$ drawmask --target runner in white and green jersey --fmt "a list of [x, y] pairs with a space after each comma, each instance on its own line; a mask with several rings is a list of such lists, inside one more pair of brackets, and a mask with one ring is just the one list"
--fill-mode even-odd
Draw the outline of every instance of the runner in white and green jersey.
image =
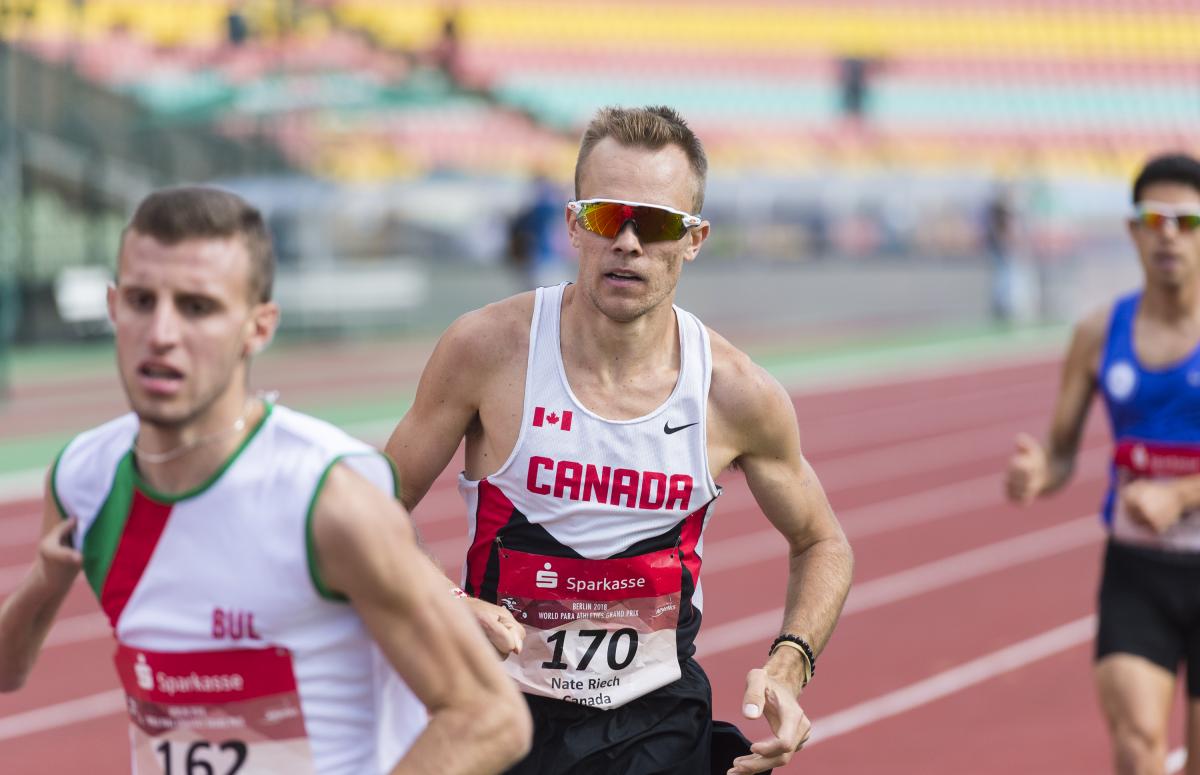
[[503, 674], [487, 642], [416, 545], [411, 525], [395, 498], [398, 483], [385, 457], [327, 424], [247, 393], [249, 359], [271, 340], [279, 310], [270, 300], [274, 255], [260, 214], [238, 197], [212, 188], [191, 187], [157, 191], [141, 203], [122, 239], [117, 282], [107, 298], [116, 334], [118, 369], [133, 412], [78, 436], [62, 451], [47, 477], [43, 537], [35, 564], [18, 589], [0, 605], [0, 690], [14, 690], [24, 682], [56, 613], [81, 568], [114, 629], [116, 669], [127, 696], [134, 773], [210, 772], [225, 775], [498, 772], [520, 756], [528, 744], [529, 720], [519, 695]]

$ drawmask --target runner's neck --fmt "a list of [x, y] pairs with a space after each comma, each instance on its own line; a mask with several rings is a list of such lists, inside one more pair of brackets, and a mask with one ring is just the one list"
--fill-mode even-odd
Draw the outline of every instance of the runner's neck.
[[[207, 482], [237, 451], [258, 426], [265, 410], [265, 402], [247, 398], [241, 405], [241, 412], [236, 417], [226, 417], [228, 411], [221, 412], [219, 417], [206, 417], [203, 423], [190, 426], [184, 431], [168, 431], [142, 421], [135, 447], [135, 460], [141, 480], [159, 493], [174, 495], [191, 491]], [[157, 462], [139, 459], [137, 452], [143, 450], [167, 451], [186, 448], [182, 455]]]

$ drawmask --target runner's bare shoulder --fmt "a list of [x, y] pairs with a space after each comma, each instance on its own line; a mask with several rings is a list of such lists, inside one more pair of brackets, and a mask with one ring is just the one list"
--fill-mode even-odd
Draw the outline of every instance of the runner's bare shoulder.
[[509, 297], [464, 314], [447, 329], [439, 344], [439, 349], [445, 349], [454, 356], [455, 363], [460, 367], [484, 369], [506, 365], [517, 359], [523, 368], [527, 351], [534, 304], [534, 292], [526, 292]]
[[1111, 306], [1104, 306], [1092, 310], [1077, 322], [1074, 328], [1067, 358], [1068, 368], [1085, 368], [1093, 378], [1098, 373], [1101, 355], [1107, 336], [1111, 313]]
[[710, 390], [710, 421], [736, 438], [781, 421], [795, 423], [791, 413], [791, 402], [786, 391], [774, 377], [721, 335], [709, 329], [712, 352], [712, 382]]

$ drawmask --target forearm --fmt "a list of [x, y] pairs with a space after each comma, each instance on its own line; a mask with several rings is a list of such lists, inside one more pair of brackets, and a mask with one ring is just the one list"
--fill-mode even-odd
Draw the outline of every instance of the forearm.
[[0, 605], [0, 691], [14, 691], [22, 686], [36, 658], [63, 601], [70, 590], [73, 577], [56, 583], [48, 580], [35, 564], [16, 591]]
[[[853, 556], [848, 542], [842, 537], [819, 540], [801, 551], [792, 553], [789, 560], [789, 576], [782, 631], [802, 638], [809, 643], [815, 655], [820, 654], [831, 636], [840, 614], [850, 587], [853, 569]], [[766, 668], [768, 673], [792, 686], [798, 691], [804, 682], [802, 659], [794, 649], [781, 648], [767, 661]]]
[[1051, 494], [1059, 490], [1068, 483], [1074, 471], [1076, 454], [1074, 450], [1067, 452], [1055, 452], [1048, 455], [1046, 467], [1046, 479], [1038, 493], [1039, 497]]
[[434, 772], [444, 775], [472, 775], [502, 772], [522, 757], [528, 749], [529, 725], [527, 712], [518, 694], [516, 707], [510, 697], [477, 698], [469, 707], [441, 710], [432, 714], [427, 726], [403, 758], [392, 771], [390, 775], [423, 775]]

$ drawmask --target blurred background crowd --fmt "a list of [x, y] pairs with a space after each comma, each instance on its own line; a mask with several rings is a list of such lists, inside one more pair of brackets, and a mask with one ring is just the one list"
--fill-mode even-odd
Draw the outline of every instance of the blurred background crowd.
[[180, 0], [0, 0], [0, 341], [39, 342], [104, 331], [101, 287], [112, 270], [118, 233], [134, 202], [156, 185], [212, 180], [240, 192], [266, 211], [278, 246], [285, 331], [437, 329], [459, 312], [511, 291], [572, 276], [561, 222], [581, 127], [602, 105], [670, 104], [681, 111], [706, 144], [712, 166], [704, 214], [715, 226], [699, 262], [686, 270], [680, 300], [714, 323], [789, 330], [800, 324], [877, 327], [924, 321], [1009, 325], [1066, 320], [1138, 276], [1123, 238], [1130, 175], [1149, 152], [1193, 149], [1200, 125], [1200, 4], [1189, 0], [614, 0], [596, 4], [524, 0]]

